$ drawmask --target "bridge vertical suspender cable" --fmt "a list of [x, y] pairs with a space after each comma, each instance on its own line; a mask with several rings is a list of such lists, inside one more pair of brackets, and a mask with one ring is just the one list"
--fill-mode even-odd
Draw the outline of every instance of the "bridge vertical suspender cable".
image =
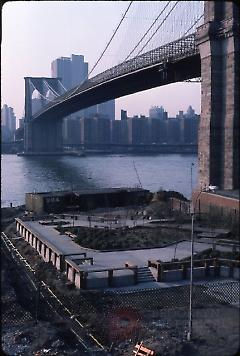
[[193, 24], [183, 35], [182, 37], [185, 37], [189, 31], [191, 31], [192, 28], [203, 18], [204, 14], [202, 14]]
[[[161, 23], [153, 34], [147, 42], [138, 53], [136, 57], [139, 55], [151, 40], [153, 37], [155, 35], [166, 20], [170, 14], [179, 2], [178, 0], [173, 7], [169, 12]], [[138, 43], [125, 59], [124, 61], [126, 61], [134, 51], [139, 45], [156, 22], [157, 20], [166, 8], [168, 6], [169, 2], [168, 3], [165, 7], [154, 21], [150, 27], [145, 33], [142, 37], [140, 41]], [[204, 15], [202, 13], [202, 15], [197, 18], [197, 19], [191, 26], [181, 37], [182, 38], [186, 36], [197, 23], [201, 20]]]
[[97, 61], [91, 70], [89, 74], [89, 77], [90, 75], [96, 67], [98, 64], [100, 60], [101, 60], [107, 49], [111, 43], [117, 32], [123, 21], [133, 2], [134, 1], [131, 1], [126, 10], [121, 20], [115, 30], [113, 34], [107, 44], [105, 48]]
[[136, 45], [133, 49], [128, 55], [125, 59], [124, 61], [126, 61], [131, 55], [139, 45], [149, 32], [152, 28], [159, 18], [163, 13], [170, 3], [170, 1], [168, 1], [168, 2], [163, 9], [156, 18], [148, 29]]
[[136, 57], [140, 54], [151, 40], [161, 27], [166, 20], [177, 5], [179, 2], [180, 1], [176, 1], [176, 2], [172, 8], [165, 17], [161, 23], [152, 35], [141, 49], [137, 54]]
[[[88, 74], [83, 80], [76, 88], [71, 91], [71, 95], [73, 95], [79, 88], [83, 83], [84, 81], [88, 79], [90, 75], [96, 67], [102, 58], [106, 51], [109, 46], [110, 45], [118, 30], [126, 16], [133, 2], [134, 1], [131, 1], [128, 6], [122, 18], [116, 28], [113, 34], [107, 44], [105, 48], [101, 54], [99, 58], [91, 70]], [[68, 98], [69, 96], [65, 97]]]
[[[99, 62], [102, 58], [110, 44], [117, 32], [127, 13], [128, 12], [133, 1], [131, 1], [126, 10], [122, 18], [110, 40], [108, 41], [107, 45], [92, 69], [89, 74], [91, 74], [96, 67]], [[67, 91], [65, 94], [58, 94], [58, 96], [62, 96], [63, 95], [65, 100], [72, 96], [73, 95], [81, 88], [85, 88], [83, 85], [82, 87], [83, 82], [86, 82], [86, 87], [87, 88], [91, 86], [91, 82], [94, 77], [93, 78], [86, 81], [87, 77], [79, 84], [79, 85], [72, 89]], [[174, 9], [180, 1], [176, 1], [172, 8], [171, 9], [162, 21], [161, 23], [138, 53], [134, 58], [136, 58], [144, 49], [152, 39], [159, 30], [163, 24], [170, 15]], [[169, 0], [167, 4], [151, 25], [142, 37], [140, 41], [138, 41], [138, 43], [126, 58], [121, 64], [125, 64], [125, 62], [146, 36], [160, 17], [161, 15], [167, 7], [170, 2]], [[202, 14], [191, 26], [180, 38], [181, 39], [198, 23], [203, 16]], [[40, 93], [41, 97], [43, 97], [45, 100], [52, 101], [45, 97]], [[64, 90], [67, 90], [64, 87], [61, 82], [60, 83]], [[57, 94], [55, 90], [51, 88], [51, 92], [52, 91], [54, 90], [55, 94]], [[54, 102], [58, 102], [57, 97], [54, 101]]]

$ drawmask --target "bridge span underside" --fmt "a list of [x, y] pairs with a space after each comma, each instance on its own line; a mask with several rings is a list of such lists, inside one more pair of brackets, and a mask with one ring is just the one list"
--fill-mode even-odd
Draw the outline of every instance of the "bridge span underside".
[[37, 114], [27, 121], [25, 126], [25, 152], [33, 153], [50, 152], [58, 152], [62, 150], [61, 122], [64, 117], [70, 114], [93, 105], [104, 102], [109, 100], [156, 87], [197, 77], [201, 75], [201, 69], [200, 54], [187, 57], [180, 60], [163, 64], [156, 64], [106, 81], [79, 93], [46, 109], [43, 113]]
[[194, 56], [188, 57], [174, 62], [170, 62], [164, 65], [158, 64], [148, 67], [109, 80], [95, 86], [89, 89], [69, 98], [50, 108], [44, 113], [39, 115], [35, 120], [43, 120], [63, 117], [80, 110], [96, 104], [145, 90], [197, 77], [201, 76], [201, 67], [200, 54]]

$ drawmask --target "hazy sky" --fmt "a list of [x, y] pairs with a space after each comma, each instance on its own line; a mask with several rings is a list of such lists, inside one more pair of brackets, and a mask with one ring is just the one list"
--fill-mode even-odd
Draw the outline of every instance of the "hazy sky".
[[[2, 40], [1, 73], [2, 93], [1, 104], [6, 104], [13, 107], [17, 118], [22, 118], [24, 107], [24, 76], [51, 76], [51, 62], [58, 57], [74, 54], [83, 54], [91, 69], [103, 50], [128, 6], [129, 2], [125, 1], [13, 1], [5, 3], [2, 9]], [[176, 83], [116, 99], [116, 119], [120, 118], [120, 109], [127, 110], [129, 115], [140, 114], [148, 115], [149, 108], [153, 105], [164, 106], [171, 116], [175, 116], [179, 110], [186, 110], [190, 104], [195, 108], [196, 112], [200, 113], [200, 97], [201, 87], [199, 83]], [[132, 6], [137, 6], [138, 2], [134, 2]], [[111, 56], [111, 50], [105, 54]]]

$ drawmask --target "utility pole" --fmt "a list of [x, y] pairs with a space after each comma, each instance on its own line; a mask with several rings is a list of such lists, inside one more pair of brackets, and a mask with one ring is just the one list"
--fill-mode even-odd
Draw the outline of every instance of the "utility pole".
[[192, 174], [192, 170], [194, 165], [193, 161], [191, 164], [191, 196], [193, 191], [193, 187]]

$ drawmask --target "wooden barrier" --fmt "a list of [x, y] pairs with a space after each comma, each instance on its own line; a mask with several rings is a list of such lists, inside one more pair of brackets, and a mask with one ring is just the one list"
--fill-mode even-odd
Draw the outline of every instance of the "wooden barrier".
[[[218, 277], [220, 273], [220, 266], [230, 266], [230, 276], [233, 276], [233, 267], [240, 267], [240, 260], [234, 260], [218, 258], [208, 258], [203, 260], [198, 259], [193, 261], [193, 268], [204, 267], [205, 271], [205, 275], [207, 278], [210, 274], [210, 267], [213, 266], [214, 268], [214, 277]], [[156, 277], [157, 282], [163, 281], [163, 275], [165, 271], [174, 270], [182, 270], [182, 279], [187, 279], [187, 271], [190, 267], [191, 262], [190, 260], [186, 261], [171, 261], [165, 262], [153, 260], [148, 260], [148, 267], [154, 267], [157, 271], [157, 279]]]
[[143, 347], [143, 342], [139, 343], [141, 344], [136, 344], [135, 347], [137, 349], [132, 352], [136, 355], [134, 356], [154, 356], [155, 354], [155, 352], [153, 350], [149, 349], [144, 346]]

